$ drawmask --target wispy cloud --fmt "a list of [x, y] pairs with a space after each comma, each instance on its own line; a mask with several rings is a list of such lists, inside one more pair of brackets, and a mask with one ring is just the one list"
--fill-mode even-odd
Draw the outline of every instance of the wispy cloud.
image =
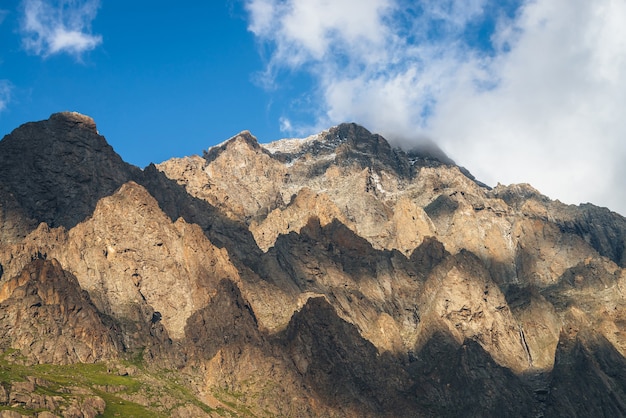
[[452, 88], [460, 68], [466, 68], [470, 62], [474, 68], [465, 75], [479, 81], [488, 77], [486, 66], [480, 61], [487, 51], [471, 49], [463, 38], [469, 25], [481, 21], [488, 0], [415, 2], [400, 0], [315, 0], [307, 2], [272, 0], [248, 0], [247, 7], [250, 18], [249, 29], [271, 50], [265, 74], [266, 85], [270, 85], [281, 76], [281, 71], [303, 70], [311, 73], [317, 82], [317, 94], [321, 99], [319, 121], [320, 126], [342, 120], [360, 120], [373, 129], [405, 137], [408, 132], [425, 128], [443, 91]]
[[8, 10], [0, 9], [0, 24], [2, 24], [8, 14]]
[[22, 39], [24, 48], [28, 51], [44, 57], [60, 53], [66, 53], [77, 56], [94, 49], [103, 42], [101, 35], [92, 34], [91, 23], [95, 18], [100, 4], [99, 0], [23, 0], [23, 7], [24, 14], [21, 24]]
[[251, 18], [249, 29], [261, 40], [270, 44], [272, 48], [267, 67], [259, 79], [265, 87], [273, 87], [277, 77], [283, 70], [292, 71], [306, 67], [322, 81], [329, 74], [337, 74], [342, 67], [344, 72], [354, 72], [359, 68], [386, 61], [390, 58], [390, 52], [384, 48], [390, 43], [387, 38], [393, 35], [380, 20], [395, 7], [392, 0], [317, 0], [305, 1], [253, 0], [246, 3]]
[[[12, 85], [9, 81], [4, 79], [0, 79], [0, 112], [5, 110], [10, 100]], [[2, 24], [8, 14], [8, 10], [0, 9], [0, 24]]]
[[10, 101], [12, 88], [12, 84], [7, 80], [0, 80], [0, 112], [4, 111]]
[[[431, 137], [456, 160], [488, 183], [529, 182], [550, 196], [571, 203], [590, 201], [626, 213], [626, 193], [620, 171], [626, 154], [626, 126], [620, 113], [626, 105], [626, 59], [626, 2], [607, 0], [470, 0], [418, 0], [356, 0], [299, 2], [294, 0], [248, 0], [249, 28], [269, 53], [265, 76], [273, 82], [296, 71], [307, 71], [316, 82], [312, 96], [318, 97], [316, 129], [347, 120], [358, 122], [400, 144], [409, 144], [417, 138]], [[283, 128], [300, 131], [304, 128], [293, 115], [284, 115]]]

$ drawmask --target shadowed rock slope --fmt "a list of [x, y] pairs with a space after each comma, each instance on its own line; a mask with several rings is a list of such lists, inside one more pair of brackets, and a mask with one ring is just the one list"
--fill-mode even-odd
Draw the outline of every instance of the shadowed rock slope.
[[[60, 414], [59, 404], [9, 401], [18, 376], [30, 376], [41, 387], [95, 399], [106, 414], [120, 413], [119, 405], [129, 405], [156, 416], [517, 416], [622, 416], [626, 414], [626, 251], [626, 220], [616, 213], [592, 205], [570, 206], [549, 199], [527, 185], [487, 187], [436, 149], [429, 147], [407, 152], [392, 147], [384, 138], [354, 124], [344, 124], [305, 139], [287, 139], [261, 145], [247, 130], [199, 155], [169, 160], [141, 170], [124, 162], [100, 136], [92, 119], [76, 113], [59, 113], [44, 121], [23, 125], [0, 141], [0, 409], [33, 416], [45, 409]], [[82, 374], [82, 392], [35, 379], [45, 367], [80, 367], [87, 363], [104, 363], [112, 385]], [[128, 384], [119, 384], [120, 375], [126, 376]]]
[[88, 293], [81, 289], [75, 277], [64, 271], [56, 260], [50, 261], [38, 259], [29, 263], [17, 277], [3, 282], [0, 288], [1, 338], [4, 348], [18, 348], [26, 358], [35, 362], [60, 364], [101, 361], [116, 356], [123, 348], [120, 331], [111, 319], [99, 312], [90, 299]]
[[110, 194], [127, 181], [140, 173], [137, 168], [123, 162], [97, 131], [95, 123], [91, 118], [75, 113], [66, 112], [52, 115], [49, 120], [24, 124], [0, 141], [0, 182], [13, 197], [26, 216], [34, 219], [37, 223], [44, 222], [51, 226], [63, 226], [69, 229], [90, 215], [99, 199]]

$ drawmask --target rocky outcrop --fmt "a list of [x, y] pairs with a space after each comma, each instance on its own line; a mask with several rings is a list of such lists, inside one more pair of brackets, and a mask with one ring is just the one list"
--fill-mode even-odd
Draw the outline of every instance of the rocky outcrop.
[[185, 332], [187, 338], [192, 345], [191, 351], [194, 356], [205, 359], [212, 359], [220, 349], [229, 346], [240, 348], [247, 345], [259, 346], [263, 342], [256, 318], [250, 305], [243, 299], [239, 290], [235, 284], [227, 280], [223, 280], [216, 288], [213, 298], [202, 308], [196, 311], [192, 317], [187, 321]]
[[173, 223], [160, 209], [157, 203], [145, 189], [133, 181], [121, 187], [117, 192], [99, 202], [92, 216], [69, 231], [48, 228], [45, 224], [29, 235], [21, 245], [10, 247], [1, 257], [6, 271], [10, 274], [20, 269], [33, 255], [57, 259], [64, 268], [74, 274], [100, 311], [116, 318], [128, 327], [125, 334], [129, 337], [136, 334], [139, 340], [127, 339], [127, 345], [146, 345], [144, 339], [153, 332], [155, 327], [164, 327], [167, 336], [177, 339], [183, 336], [187, 319], [207, 302], [219, 280], [227, 278], [238, 280], [238, 272], [230, 262], [227, 253], [211, 244], [197, 225], [190, 225], [181, 219]]
[[299, 232], [307, 223], [312, 216], [317, 217], [323, 227], [336, 219], [346, 225], [350, 223], [327, 195], [315, 193], [307, 188], [303, 188], [293, 198], [287, 206], [281, 209], [276, 208], [266, 216], [261, 223], [254, 221], [250, 224], [250, 230], [253, 234], [258, 245], [264, 252], [274, 245], [279, 235], [287, 235], [290, 231]]
[[37, 222], [29, 217], [17, 201], [6, 185], [0, 183], [0, 243], [11, 244], [17, 243], [22, 239], [32, 230], [36, 227]]
[[408, 392], [410, 381], [405, 370], [389, 356], [379, 356], [377, 349], [368, 341], [361, 337], [355, 327], [339, 318], [330, 304], [322, 297], [309, 299], [303, 308], [294, 315], [288, 327], [280, 337], [288, 355], [305, 382], [313, 388], [317, 398], [329, 404], [343, 416], [410, 416], [422, 412]]
[[467, 252], [462, 252], [456, 255], [448, 257], [429, 277], [422, 292], [423, 300], [419, 304], [423, 311], [417, 334], [417, 348], [421, 347], [423, 341], [428, 341], [432, 335], [444, 331], [460, 344], [466, 340], [476, 341], [499, 364], [519, 374], [533, 368], [533, 359], [525, 341], [522, 327], [514, 318], [499, 288], [491, 279], [490, 275], [475, 256]]
[[471, 339], [460, 342], [445, 332], [436, 332], [419, 351], [414, 353], [407, 368], [409, 374], [415, 381], [412, 390], [419, 404], [427, 406], [424, 416], [479, 417], [522, 416], [541, 416], [545, 399], [540, 400], [536, 398], [533, 385], [495, 362], [479, 343]]
[[283, 203], [280, 191], [282, 182], [286, 173], [285, 167], [262, 149], [255, 138], [249, 132], [245, 131], [212, 149], [206, 154], [204, 159], [193, 157], [167, 161], [158, 165], [159, 170], [185, 187], [189, 193], [212, 204], [233, 219], [249, 219], [260, 214], [265, 215], [276, 206]]
[[[66, 396], [48, 394], [55, 385], [51, 382], [32, 376], [28, 376], [26, 381], [7, 383], [8, 389], [0, 385], [0, 405], [33, 412], [39, 411], [36, 416], [42, 418], [52, 418], [60, 416], [67, 417], [94, 418], [104, 413], [107, 404], [101, 397], [77, 388], [64, 394]], [[24, 415], [12, 410], [3, 410], [1, 417], [19, 417], [32, 415]]]
[[125, 182], [138, 176], [140, 171], [122, 160], [99, 133], [93, 120], [86, 116], [70, 112], [52, 114], [48, 120], [24, 124], [0, 140], [0, 181], [16, 201], [27, 216], [39, 222], [44, 222], [53, 227], [59, 226], [72, 227], [90, 215], [99, 199], [110, 194]]
[[403, 352], [411, 345], [415, 334], [415, 327], [419, 320], [419, 308], [415, 302], [416, 295], [420, 293], [424, 276], [410, 260], [398, 252], [381, 251], [374, 248], [364, 239], [336, 220], [322, 228], [317, 218], [312, 218], [300, 232], [280, 237], [273, 248], [265, 255], [266, 259], [275, 260], [283, 273], [272, 276], [273, 282], [287, 294], [284, 305], [294, 305], [291, 311], [298, 309], [310, 296], [323, 295], [335, 306], [340, 317], [355, 325], [359, 331], [381, 351]]
[[188, 193], [184, 186], [175, 181], [170, 179], [162, 172], [157, 170], [156, 166], [150, 165], [144, 170], [141, 184], [156, 200], [161, 210], [173, 221], [183, 218], [188, 224], [196, 224], [200, 226], [205, 234], [213, 244], [220, 248], [225, 248], [232, 257], [234, 263], [241, 263], [239, 272], [246, 267], [256, 269], [261, 252], [254, 240], [253, 236], [244, 222], [231, 218], [205, 200], [196, 197]]
[[580, 237], [601, 255], [609, 258], [621, 267], [626, 266], [626, 238], [624, 231], [626, 224], [626, 219], [622, 216], [605, 208], [601, 208], [588, 203], [577, 206], [563, 204], [557, 201], [552, 201], [527, 184], [503, 186], [500, 185], [493, 190], [493, 195], [504, 200], [508, 204], [515, 208], [523, 215], [556, 224], [562, 233], [569, 234], [574, 234]]
[[28, 264], [17, 277], [3, 282], [0, 287], [0, 337], [4, 349], [18, 349], [28, 363], [46, 363], [63, 364], [80, 362], [89, 363], [115, 357], [123, 348], [120, 331], [113, 320], [99, 312], [93, 304], [88, 294], [82, 290], [75, 277], [62, 269], [56, 260], [46, 260], [38, 259]]

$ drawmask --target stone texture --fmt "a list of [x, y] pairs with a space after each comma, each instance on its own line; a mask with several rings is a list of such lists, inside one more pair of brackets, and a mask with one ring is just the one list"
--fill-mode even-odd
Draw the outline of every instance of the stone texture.
[[295, 314], [281, 338], [288, 354], [304, 379], [313, 389], [318, 397], [326, 402], [344, 416], [407, 416], [421, 412], [419, 408], [406, 393], [409, 389], [410, 381], [405, 370], [386, 356], [380, 357], [375, 347], [369, 342], [361, 337], [355, 327], [339, 318], [330, 304], [323, 297], [309, 299], [299, 312]]
[[141, 173], [138, 169], [124, 162], [98, 133], [94, 120], [78, 113], [64, 112], [53, 114], [48, 120], [24, 124], [0, 140], [0, 183], [6, 187], [27, 216], [39, 222], [45, 222], [51, 226], [63, 226], [70, 228], [90, 215], [99, 199], [110, 194], [127, 181]]
[[205, 412], [201, 408], [195, 405], [186, 405], [175, 408], [172, 412], [170, 416], [173, 418], [208, 418], [212, 416]]
[[[87, 294], [81, 289], [76, 278], [63, 270], [57, 261], [35, 260], [26, 266], [19, 276], [3, 282], [0, 287], [0, 331], [3, 348], [19, 349], [28, 362], [64, 364], [78, 362], [93, 362], [116, 356], [122, 346], [119, 331], [112, 322], [98, 311]], [[34, 383], [26, 382], [19, 386], [30, 385], [34, 387]], [[13, 399], [13, 391], [9, 403], [20, 402]], [[12, 388], [19, 391], [15, 383]]]
[[[0, 182], [0, 243], [4, 243], [13, 244], [18, 242], [26, 236], [30, 231], [36, 227], [36, 221], [30, 218], [23, 208], [19, 204], [15, 197], [7, 186]], [[2, 274], [0, 274], [1, 279]]]
[[17, 410], [30, 412], [27, 416], [33, 416], [33, 411], [37, 411], [34, 416], [45, 418], [66, 417], [94, 418], [103, 414], [106, 408], [106, 402], [101, 398], [93, 394], [89, 389], [79, 388], [67, 390], [63, 389], [64, 396], [49, 394], [56, 392], [56, 384], [37, 377], [27, 376], [27, 380], [8, 383], [10, 387], [10, 392], [7, 403], [1, 403], [12, 409], [0, 411], [7, 417], [22, 416]]
[[312, 216], [317, 217], [320, 221], [321, 225], [325, 226], [334, 220], [338, 220], [345, 224], [349, 224], [349, 222], [328, 196], [324, 194], [318, 194], [313, 192], [307, 188], [303, 188], [298, 193], [284, 209], [274, 209], [260, 224], [253, 220], [249, 228], [254, 236], [256, 242], [262, 250], [267, 251], [276, 241], [279, 235], [285, 235], [292, 231], [299, 232], [307, 223]]
[[91, 299], [99, 311], [114, 318], [123, 330], [124, 344], [127, 348], [138, 348], [148, 345], [176, 363], [179, 355], [169, 352], [169, 345], [162, 346], [162, 342], [182, 338], [187, 319], [207, 302], [220, 279], [239, 280], [238, 273], [230, 261], [227, 252], [212, 245], [197, 225], [190, 225], [181, 219], [173, 223], [160, 209], [157, 203], [145, 189], [133, 181], [121, 187], [117, 192], [99, 202], [92, 216], [69, 231], [57, 228], [52, 229], [43, 224], [20, 244], [10, 248], [0, 256], [8, 274], [13, 275], [34, 256], [58, 259], [61, 266], [79, 279], [80, 286], [89, 293]]
[[0, 417], [3, 418], [23, 418], [28, 416], [24, 415], [23, 415], [15, 411], [9, 410], [1, 410], [0, 413]]
[[534, 396], [534, 386], [523, 378], [514, 374], [510, 370], [499, 365], [485, 352], [480, 344], [473, 340], [466, 340], [459, 344], [456, 339], [444, 332], [436, 332], [429, 340], [412, 358], [407, 368], [415, 383], [412, 388], [419, 404], [428, 406], [424, 416], [458, 416], [481, 417], [522, 416], [541, 416], [545, 405]]

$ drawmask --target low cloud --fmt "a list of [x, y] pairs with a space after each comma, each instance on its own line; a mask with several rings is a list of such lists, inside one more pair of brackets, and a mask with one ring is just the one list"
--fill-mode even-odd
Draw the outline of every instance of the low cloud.
[[91, 23], [96, 17], [99, 6], [99, 0], [23, 0], [23, 18], [21, 24], [21, 30], [23, 46], [27, 51], [45, 57], [56, 54], [65, 53], [77, 56], [94, 49], [102, 43], [102, 37], [91, 33]]
[[494, 34], [494, 39], [501, 45], [508, 45], [508, 52], [498, 54], [489, 61], [489, 72], [497, 77], [497, 86], [482, 91], [467, 81], [441, 95], [437, 113], [431, 120], [430, 130], [449, 153], [456, 155], [480, 177], [489, 183], [529, 182], [551, 197], [570, 203], [591, 202], [609, 207], [626, 215], [626, 190], [623, 186], [624, 177], [618, 175], [626, 154], [626, 124], [621, 114], [626, 104], [626, 86], [622, 81], [626, 75], [626, 3], [607, 0], [589, 2], [581, 0], [546, 0], [530, 2], [521, 8], [515, 20]]
[[626, 214], [626, 196], [621, 169], [626, 153], [626, 124], [620, 115], [626, 104], [626, 62], [626, 3], [609, 0], [507, 0], [438, 1], [378, 0], [311, 1], [305, 6], [294, 0], [248, 0], [249, 28], [269, 53], [264, 75], [270, 84], [299, 71], [308, 72], [316, 82], [310, 95], [319, 99], [310, 110], [317, 117], [314, 126], [299, 123], [294, 115], [284, 114], [282, 127], [296, 131], [321, 129], [343, 121], [355, 121], [405, 146], [426, 137], [431, 138], [453, 158], [488, 184], [528, 182], [549, 196], [572, 204], [589, 201]]

